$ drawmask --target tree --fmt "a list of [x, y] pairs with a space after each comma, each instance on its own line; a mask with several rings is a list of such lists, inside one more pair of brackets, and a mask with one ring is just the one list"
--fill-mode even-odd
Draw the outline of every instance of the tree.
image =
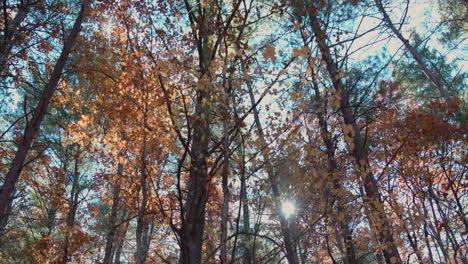
[[[414, 11], [414, 2], [348, 1], [254, 1], [240, 0], [128, 1], [11, 1], [2, 1], [1, 33], [0, 178], [5, 181], [0, 193], [1, 211], [0, 263], [173, 263], [272, 264], [341, 263], [466, 263], [466, 139], [464, 77], [458, 41], [463, 41], [457, 23], [463, 15], [446, 13], [449, 1], [417, 3], [433, 17]], [[411, 23], [411, 37], [406, 37], [407, 21]]]
[[31, 120], [26, 126], [23, 136], [24, 138], [20, 144], [6, 176], [0, 193], [0, 219], [7, 217], [7, 208], [12, 202], [12, 195], [15, 190], [15, 187], [25, 163], [26, 158], [30, 148], [39, 131], [41, 123], [45, 115], [52, 96], [56, 89], [69, 55], [75, 43], [80, 30], [84, 15], [87, 10], [89, 5], [89, 1], [83, 1], [80, 11], [74, 24], [69, 36], [65, 42], [62, 51], [49, 80], [42, 94], [41, 100], [35, 110]]

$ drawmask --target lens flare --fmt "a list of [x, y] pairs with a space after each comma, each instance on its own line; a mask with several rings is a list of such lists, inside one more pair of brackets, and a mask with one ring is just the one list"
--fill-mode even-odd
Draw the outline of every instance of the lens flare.
[[283, 201], [282, 204], [282, 212], [285, 217], [288, 218], [295, 213], [296, 207], [294, 203], [290, 201]]

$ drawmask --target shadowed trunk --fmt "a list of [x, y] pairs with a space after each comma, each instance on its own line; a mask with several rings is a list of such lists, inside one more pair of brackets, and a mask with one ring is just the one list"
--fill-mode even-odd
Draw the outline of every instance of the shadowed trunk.
[[200, 76], [196, 90], [195, 107], [195, 111], [192, 124], [192, 145], [190, 150], [191, 164], [189, 172], [189, 177], [187, 185], [187, 197], [184, 210], [182, 225], [179, 231], [179, 242], [181, 250], [179, 263], [184, 264], [202, 264], [202, 258], [203, 236], [204, 231], [205, 221], [206, 204], [208, 200], [208, 169], [207, 160], [209, 156], [210, 128], [210, 114], [211, 108], [209, 103], [211, 95], [211, 81], [208, 80], [210, 74], [209, 70], [211, 62], [214, 56], [212, 46], [209, 39], [213, 34], [214, 17], [212, 16], [213, 8], [210, 4], [196, 12], [197, 8], [192, 8], [187, 0], [185, 2], [190, 21], [193, 27], [199, 27], [198, 31], [194, 30], [197, 46]]
[[69, 209], [67, 215], [65, 235], [65, 240], [63, 248], [63, 254], [61, 263], [64, 264], [69, 261], [69, 256], [70, 240], [73, 236], [73, 230], [75, 222], [79, 201], [78, 201], [80, 190], [79, 182], [80, 176], [78, 163], [79, 155], [79, 151], [78, 149], [75, 158], [74, 170], [72, 176], [72, 187], [69, 200], [70, 206], [69, 204]]
[[287, 220], [281, 213], [281, 207], [280, 203], [281, 195], [279, 189], [279, 180], [273, 168], [268, 151], [267, 144], [265, 136], [260, 119], [258, 110], [255, 104], [255, 100], [252, 88], [252, 84], [247, 80], [247, 85], [249, 90], [250, 100], [253, 107], [254, 120], [257, 131], [258, 138], [260, 142], [260, 145], [264, 148], [261, 152], [264, 160], [268, 178], [271, 184], [274, 203], [275, 209], [280, 222], [281, 232], [284, 242], [286, 257], [289, 264], [298, 264], [299, 262], [298, 255], [296, 249], [295, 242]]
[[206, 205], [208, 197], [207, 183], [208, 185], [207, 168], [208, 145], [209, 139], [209, 108], [204, 101], [208, 98], [208, 93], [204, 91], [198, 91], [196, 111], [197, 118], [193, 123], [193, 143], [191, 153], [192, 161], [189, 174], [188, 193], [186, 205], [185, 222], [181, 229], [181, 260], [183, 264], [202, 264], [201, 259], [205, 218]]
[[148, 230], [148, 220], [146, 214], [146, 209], [148, 201], [148, 196], [149, 192], [147, 184], [148, 173], [147, 168], [147, 132], [146, 127], [148, 127], [147, 120], [148, 101], [146, 97], [144, 108], [143, 119], [143, 138], [141, 154], [140, 160], [141, 164], [140, 181], [140, 190], [142, 198], [138, 211], [136, 233], [136, 252], [135, 256], [136, 264], [144, 264], [146, 261], [147, 254], [146, 245], [146, 241], [145, 236]]
[[16, 185], [28, 154], [33, 143], [39, 132], [41, 123], [47, 111], [48, 106], [57, 86], [70, 53], [76, 41], [76, 39], [80, 31], [84, 14], [88, 7], [90, 2], [89, 0], [83, 0], [80, 11], [75, 21], [72, 29], [68, 38], [65, 42], [59, 58], [56, 63], [50, 78], [43, 92], [38, 105], [36, 108], [30, 121], [26, 126], [23, 134], [23, 138], [19, 145], [13, 160], [7, 173], [2, 187], [0, 191], [0, 219], [4, 219], [7, 213], [7, 209], [12, 202], [12, 195], [16, 189]]
[[[115, 253], [115, 249], [116, 237], [118, 230], [118, 226], [116, 225], [117, 219], [117, 215], [120, 207], [119, 203], [120, 197], [120, 189], [118, 181], [116, 181], [113, 186], [113, 196], [111, 213], [109, 217], [109, 231], [107, 235], [106, 242], [105, 256], [104, 257], [103, 264], [111, 264], [113, 256]], [[122, 176], [123, 165], [118, 163], [117, 173], [117, 177]]]
[[[242, 152], [241, 177], [241, 191], [240, 198], [243, 204], [243, 232], [247, 234], [251, 234], [250, 225], [250, 218], [248, 202], [247, 197], [247, 191], [245, 163], [245, 150], [242, 144]], [[247, 237], [243, 240], [244, 258], [244, 264], [253, 264], [253, 250], [250, 244], [250, 236], [245, 236]]]
[[[224, 120], [223, 125], [224, 134], [223, 151], [223, 158], [222, 179], [223, 201], [221, 220], [221, 230], [220, 263], [223, 264], [227, 264], [227, 244], [228, 240], [227, 233], [228, 226], [227, 225], [228, 222], [229, 204], [230, 195], [228, 183], [229, 173], [229, 161], [230, 157], [229, 152], [229, 132], [228, 127], [227, 120]], [[228, 106], [229, 102], [228, 94], [226, 97], [226, 106]]]
[[[336, 210], [338, 214], [333, 213], [332, 217], [338, 224], [339, 232], [344, 241], [346, 252], [344, 263], [349, 264], [355, 263], [357, 262], [354, 244], [352, 238], [352, 233], [346, 220], [347, 213], [343, 205], [344, 203], [343, 199], [337, 195], [332, 192], [338, 193], [343, 190], [340, 180], [336, 174], [338, 171], [338, 166], [335, 157], [335, 147], [332, 138], [330, 131], [329, 133], [327, 122], [324, 115], [325, 108], [326, 107], [320, 106], [324, 110], [322, 111], [315, 111], [318, 119], [321, 132], [321, 136], [326, 148], [328, 164], [329, 179], [332, 179], [333, 189], [331, 194], [336, 204]], [[317, 104], [321, 104], [322, 100], [317, 82], [316, 81], [313, 72], [312, 74], [312, 83], [315, 94], [315, 100]]]
[[[13, 20], [8, 25], [4, 25], [4, 30], [3, 34], [0, 39], [0, 76], [6, 68], [7, 64], [7, 59], [16, 43], [16, 39], [17, 39], [21, 23], [24, 21], [30, 9], [30, 0], [20, 1], [19, 7], [15, 16]], [[4, 1], [4, 5], [6, 5], [6, 1]]]
[[[125, 224], [121, 225], [118, 231], [117, 239], [117, 246], [115, 251], [115, 255], [113, 264], [121, 264], [122, 262], [120, 261], [122, 253], [123, 246], [125, 241], [126, 235], [129, 225], [129, 221], [126, 221]], [[122, 219], [125, 219], [127, 216], [127, 212], [124, 212]]]
[[315, 36], [316, 41], [321, 52], [322, 57], [326, 64], [327, 69], [335, 89], [340, 94], [340, 109], [344, 122], [345, 126], [350, 126], [353, 132], [351, 134], [353, 145], [350, 149], [361, 174], [361, 179], [363, 183], [365, 191], [365, 200], [366, 204], [369, 208], [369, 217], [374, 224], [373, 229], [377, 231], [379, 241], [382, 246], [382, 251], [387, 264], [401, 264], [402, 262], [392, 232], [392, 228], [388, 220], [384, 209], [384, 205], [379, 191], [377, 182], [370, 168], [369, 162], [367, 154], [367, 149], [356, 121], [353, 111], [348, 102], [348, 95], [343, 83], [336, 63], [332, 57], [327, 42], [327, 35], [321, 28], [317, 10], [312, 3], [309, 14], [310, 24]]
[[2, 237], [3, 239], [6, 229], [6, 227], [8, 223], [9, 217], [11, 213], [13, 205], [13, 203], [9, 203], [6, 209], [6, 213], [0, 219], [0, 242], [2, 242]]

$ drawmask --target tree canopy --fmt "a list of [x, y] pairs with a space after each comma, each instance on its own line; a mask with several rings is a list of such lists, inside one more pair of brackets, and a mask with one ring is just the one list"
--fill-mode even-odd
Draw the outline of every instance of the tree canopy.
[[339, 264], [468, 263], [467, 94], [466, 47], [467, 3], [459, 0], [272, 0], [65, 0], [3, 0], [0, 29], [0, 263], [84, 263], [255, 264], [266, 263], [289, 264], [324, 263]]

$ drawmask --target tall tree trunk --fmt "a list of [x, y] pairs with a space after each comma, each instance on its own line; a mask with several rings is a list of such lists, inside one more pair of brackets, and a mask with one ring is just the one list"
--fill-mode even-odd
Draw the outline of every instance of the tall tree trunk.
[[147, 100], [145, 100], [144, 114], [143, 119], [143, 138], [141, 154], [140, 160], [141, 164], [140, 181], [140, 189], [142, 198], [138, 212], [136, 232], [136, 253], [135, 258], [137, 264], [144, 264], [146, 260], [145, 247], [144, 235], [147, 231], [148, 227], [146, 212], [146, 209], [148, 201], [148, 191], [147, 180], [148, 176], [147, 167], [147, 129], [146, 131], [147, 123]]
[[186, 203], [184, 225], [181, 230], [181, 258], [183, 264], [202, 264], [201, 258], [205, 220], [206, 205], [208, 198], [208, 192], [207, 187], [208, 183], [207, 170], [208, 144], [209, 140], [209, 108], [206, 102], [210, 95], [205, 91], [198, 91], [196, 106], [196, 118], [193, 124], [193, 142], [191, 152], [192, 159], [189, 175], [187, 203]]
[[[115, 244], [116, 240], [115, 239], [118, 231], [117, 220], [118, 213], [120, 205], [119, 206], [120, 196], [120, 189], [119, 182], [115, 181], [112, 188], [113, 196], [112, 204], [111, 213], [109, 217], [109, 228], [106, 240], [106, 244], [105, 253], [104, 257], [103, 264], [112, 264], [112, 259], [115, 252]], [[119, 163], [117, 170], [117, 178], [122, 176], [123, 165]]]
[[146, 221], [146, 223], [145, 230], [142, 241], [142, 254], [144, 261], [148, 257], [149, 249], [150, 249], [151, 241], [153, 237], [154, 227], [155, 229], [154, 219], [149, 220], [148, 218]]
[[[242, 135], [240, 133], [240, 145], [239, 150], [241, 157], [239, 167], [240, 186], [239, 203], [239, 207], [236, 224], [236, 228], [235, 232], [230, 264], [232, 264], [239, 259], [236, 258], [237, 248], [237, 242], [239, 234], [243, 233], [241, 234], [245, 237], [239, 242], [239, 248], [242, 254], [240, 257], [241, 261], [240, 263], [247, 264], [252, 264], [253, 255], [252, 248], [250, 244], [250, 236], [251, 232], [250, 227], [250, 218], [248, 202], [247, 197], [247, 186], [246, 182], [247, 180], [245, 166], [245, 143]], [[242, 227], [242, 231], [240, 231], [240, 222], [242, 221]], [[235, 113], [235, 118], [238, 118], [236, 111]], [[242, 220], [241, 219], [241, 212], [242, 214]]]
[[[298, 246], [300, 253], [299, 251], [300, 259], [300, 263], [302, 264], [306, 264], [307, 258], [307, 248], [301, 243], [300, 244], [300, 246]], [[302, 239], [299, 241], [302, 242], [306, 239]]]
[[[403, 213], [400, 213], [399, 210], [394, 210], [394, 211], [396, 215], [400, 220], [402, 224], [402, 226], [405, 232], [408, 239], [408, 241], [413, 251], [417, 258], [420, 263], [422, 262], [422, 256], [421, 256], [418, 244], [418, 241], [415, 230], [414, 235], [411, 234], [411, 229], [408, 225], [404, 217]], [[398, 206], [398, 202], [395, 198], [394, 200], [389, 202], [396, 204], [394, 205]]]
[[417, 51], [401, 33], [395, 26], [391, 20], [388, 14], [382, 4], [382, 0], [375, 0], [375, 3], [379, 11], [382, 13], [384, 21], [391, 30], [403, 44], [408, 51], [409, 51], [413, 58], [417, 63], [423, 73], [430, 82], [439, 90], [440, 94], [444, 99], [448, 105], [452, 106], [453, 104], [447, 91], [443, 81], [438, 78], [433, 71], [431, 71]]
[[63, 248], [63, 254], [61, 263], [64, 264], [69, 261], [69, 254], [70, 240], [73, 236], [73, 230], [75, 222], [76, 214], [78, 207], [78, 201], [80, 190], [79, 184], [79, 180], [80, 176], [78, 163], [79, 157], [79, 151], [78, 149], [75, 155], [75, 159], [74, 170], [72, 176], [72, 187], [69, 200], [69, 209], [67, 215], [65, 236], [65, 240]]
[[192, 145], [190, 151], [191, 163], [187, 188], [187, 196], [181, 228], [179, 232], [180, 239], [179, 240], [181, 250], [180, 263], [185, 264], [202, 264], [202, 254], [203, 238], [205, 223], [206, 204], [208, 200], [208, 168], [207, 161], [209, 154], [210, 130], [210, 114], [211, 108], [209, 103], [211, 96], [210, 64], [214, 56], [212, 44], [210, 44], [210, 36], [213, 36], [213, 32], [214, 18], [212, 12], [214, 7], [209, 4], [205, 7], [202, 7], [198, 13], [194, 11], [200, 9], [191, 7], [188, 1], [185, 2], [192, 28], [198, 27], [198, 31], [194, 28], [194, 33], [198, 50], [199, 69], [200, 73], [196, 90], [195, 107], [195, 113], [193, 117], [192, 128]]
[[322, 57], [326, 64], [327, 70], [330, 75], [334, 87], [340, 96], [340, 110], [346, 126], [350, 126], [353, 132], [351, 136], [354, 147], [350, 147], [356, 163], [360, 171], [366, 195], [365, 200], [366, 204], [369, 208], [370, 215], [368, 217], [373, 220], [374, 228], [378, 233], [378, 239], [382, 246], [382, 250], [387, 264], [401, 264], [402, 262], [392, 233], [392, 229], [384, 210], [384, 205], [379, 191], [377, 182], [371, 170], [367, 154], [367, 150], [360, 129], [357, 124], [352, 109], [349, 104], [348, 99], [348, 95], [343, 83], [336, 63], [332, 57], [327, 42], [327, 35], [321, 28], [318, 16], [317, 10], [312, 3], [309, 14], [310, 24], [314, 33], [316, 41], [321, 52]]
[[[125, 242], [126, 235], [129, 225], [129, 221], [126, 221], [125, 224], [121, 225], [118, 231], [117, 242], [117, 246], [115, 251], [115, 255], [113, 264], [121, 264], [121, 256], [124, 242]], [[125, 211], [122, 217], [122, 219], [125, 219], [127, 216], [127, 212]]]
[[[20, 1], [20, 3], [17, 12], [13, 20], [8, 24], [4, 25], [3, 35], [1, 36], [0, 43], [0, 76], [6, 68], [8, 56], [10, 55], [12, 49], [15, 45], [16, 39], [17, 39], [21, 23], [24, 21], [30, 9], [31, 4], [29, 0]], [[4, 1], [3, 5], [6, 5], [6, 1]]]
[[68, 38], [65, 42], [59, 58], [56, 63], [50, 78], [43, 92], [38, 105], [36, 108], [30, 121], [26, 126], [23, 134], [23, 138], [19, 145], [13, 160], [7, 173], [2, 187], [0, 191], [0, 219], [3, 219], [7, 213], [7, 209], [12, 201], [12, 195], [16, 189], [16, 185], [25, 162], [28, 153], [34, 140], [38, 135], [41, 123], [47, 111], [48, 106], [57, 86], [70, 53], [76, 41], [76, 39], [81, 29], [84, 14], [90, 4], [90, 0], [83, 0], [82, 3], [81, 8]]
[[[245, 152], [244, 143], [242, 143], [242, 161], [240, 175], [241, 173], [241, 188], [240, 199], [242, 200], [243, 208], [242, 207], [243, 213], [243, 232], [246, 234], [251, 234], [250, 223], [250, 218], [248, 202], [247, 197], [247, 183], [245, 160]], [[251, 246], [250, 240], [250, 235], [246, 235], [243, 240], [242, 246], [244, 254], [243, 263], [246, 264], [253, 264], [253, 250]]]
[[[230, 157], [229, 150], [229, 134], [228, 123], [226, 119], [223, 122], [224, 137], [223, 148], [223, 158], [222, 179], [223, 201], [221, 220], [221, 235], [220, 258], [220, 264], [227, 264], [227, 245], [228, 239], [227, 234], [228, 224], [227, 226], [228, 220], [229, 207], [230, 193], [228, 184], [229, 172], [229, 161]], [[229, 99], [227, 94], [225, 101], [226, 108], [229, 104]]]
[[6, 213], [0, 219], [0, 248], [3, 243], [3, 239], [5, 234], [7, 224], [8, 224], [9, 217], [11, 213], [13, 205], [12, 203], [9, 203], [6, 209]]
[[261, 151], [265, 164], [267, 175], [272, 187], [272, 191], [273, 195], [274, 205], [276, 212], [278, 212], [277, 216], [279, 219], [281, 229], [281, 233], [284, 241], [286, 257], [289, 264], [298, 264], [299, 262], [294, 239], [287, 220], [281, 213], [281, 207], [280, 203], [281, 195], [279, 189], [279, 180], [275, 172], [269, 156], [267, 144], [265, 136], [260, 119], [258, 110], [255, 104], [255, 99], [251, 83], [247, 81], [248, 90], [250, 96], [250, 100], [253, 108], [254, 119], [255, 125], [257, 129], [257, 133], [261, 146], [265, 148]]
[[[335, 156], [335, 146], [334, 146], [331, 134], [328, 129], [327, 121], [325, 119], [324, 113], [326, 113], [325, 107], [321, 106], [320, 107], [325, 110], [321, 111], [315, 111], [318, 119], [322, 138], [325, 144], [327, 152], [329, 179], [332, 179], [333, 190], [332, 191], [332, 195], [336, 204], [336, 208], [337, 214], [333, 213], [332, 218], [333, 216], [334, 221], [338, 223], [338, 227], [340, 230], [340, 234], [344, 241], [346, 251], [346, 255], [344, 261], [345, 264], [351, 264], [357, 262], [354, 244], [352, 240], [352, 233], [346, 220], [347, 213], [343, 205], [344, 202], [342, 198], [337, 195], [333, 194], [333, 192], [338, 193], [343, 190], [343, 188], [337, 174], [338, 170], [337, 162]], [[314, 77], [314, 73], [311, 74], [313, 79], [312, 83], [315, 94], [315, 101], [319, 105], [322, 101], [318, 85]]]
[[449, 219], [446, 214], [445, 214], [441, 205], [439, 199], [434, 192], [434, 191], [431, 185], [428, 190], [430, 195], [430, 196], [435, 203], [436, 207], [437, 207], [437, 211], [440, 215], [441, 219], [441, 224], [443, 227], [446, 233], [446, 237], [448, 240], [452, 245], [452, 251], [453, 263], [458, 264], [458, 260], [457, 258], [460, 247], [455, 235], [449, 224]]

